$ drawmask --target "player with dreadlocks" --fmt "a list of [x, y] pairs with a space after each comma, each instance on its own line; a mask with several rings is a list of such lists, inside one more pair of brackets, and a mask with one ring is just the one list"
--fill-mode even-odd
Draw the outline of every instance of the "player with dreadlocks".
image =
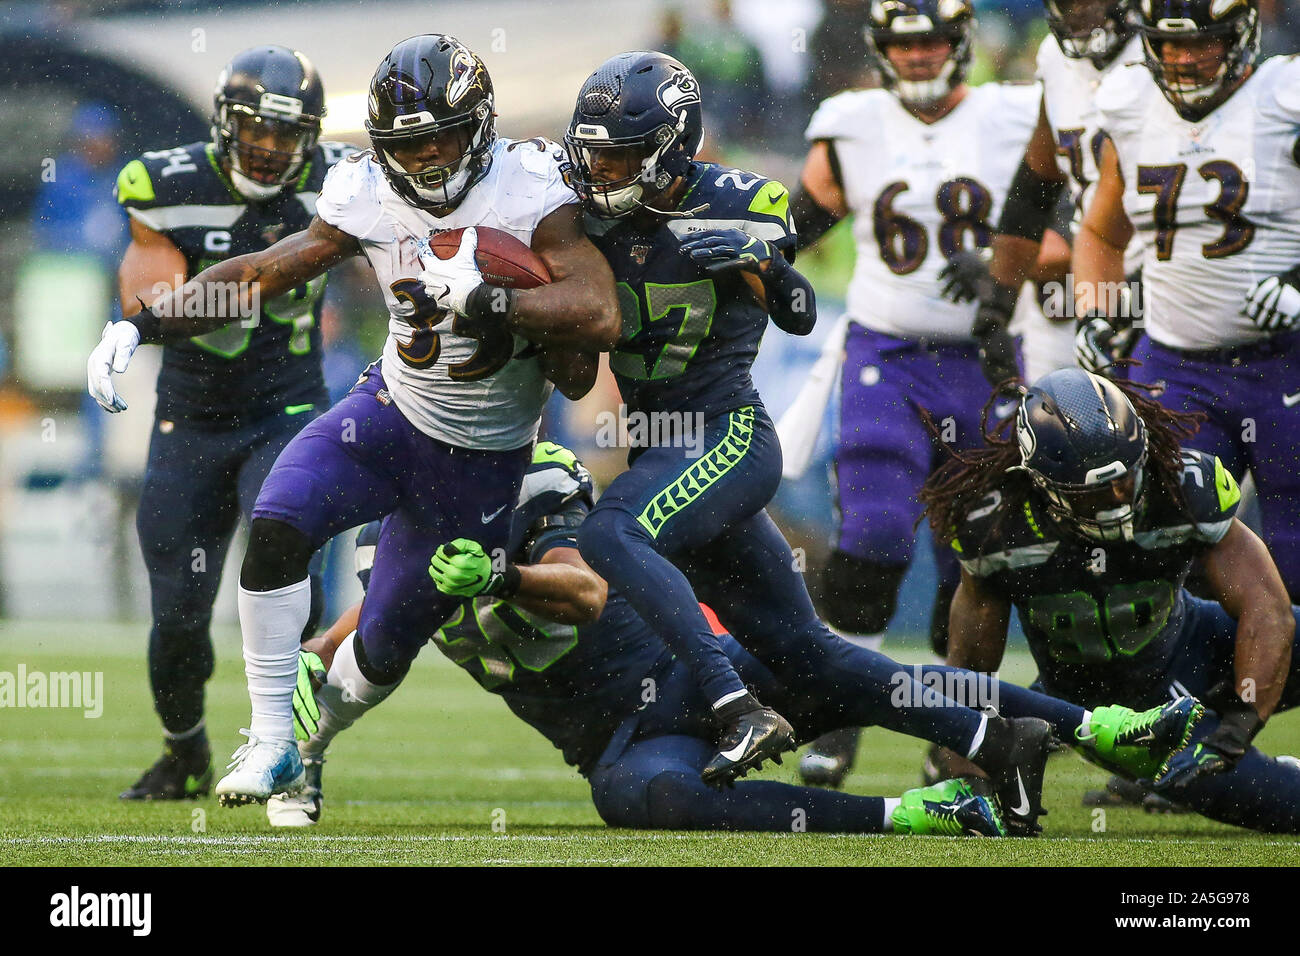
[[[1293, 654], [1297, 615], [1266, 546], [1234, 516], [1241, 493], [1220, 459], [1182, 446], [1196, 434], [1197, 416], [1166, 410], [1136, 386], [1111, 381], [1076, 368], [1048, 374], [1023, 393], [1011, 438], [1008, 424], [986, 433], [985, 448], [957, 453], [929, 479], [920, 495], [933, 529], [959, 553], [963, 576], [951, 608], [948, 664], [991, 673], [1002, 663], [1011, 608], [1015, 606], [1040, 673], [1034, 688], [1094, 710], [1075, 735], [1080, 742], [1110, 734], [1108, 700], [1143, 709], [1188, 694], [1203, 698], [1215, 710], [1198, 723], [1187, 744], [1159, 767], [1137, 758], [1107, 765], [1136, 778], [1154, 778], [1155, 789], [1211, 818], [1257, 829], [1300, 832], [1300, 768], [1262, 755], [1250, 742], [1273, 713], [1300, 703], [1300, 655]], [[1216, 602], [1193, 598], [1182, 586], [1196, 561]], [[1013, 717], [1020, 698], [1003, 708]]]

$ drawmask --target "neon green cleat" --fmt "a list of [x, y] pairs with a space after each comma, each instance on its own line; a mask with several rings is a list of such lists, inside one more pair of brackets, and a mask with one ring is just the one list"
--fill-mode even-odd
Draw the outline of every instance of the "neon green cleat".
[[1183, 697], [1141, 713], [1119, 705], [1105, 706], [1092, 711], [1088, 735], [1082, 734], [1082, 727], [1075, 729], [1076, 739], [1089, 747], [1102, 760], [1139, 779], [1152, 779], [1159, 771], [1164, 761], [1187, 744], [1205, 712], [1201, 704], [1192, 697]]
[[891, 814], [894, 832], [913, 835], [982, 836], [1006, 836], [1007, 832], [1000, 813], [992, 801], [984, 797], [975, 795], [965, 781], [952, 779], [927, 787], [907, 791], [902, 796], [902, 802]]

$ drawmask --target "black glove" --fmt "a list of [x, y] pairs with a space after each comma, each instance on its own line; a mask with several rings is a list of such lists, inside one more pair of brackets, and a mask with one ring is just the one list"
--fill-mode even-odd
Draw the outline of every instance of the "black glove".
[[1014, 342], [1007, 328], [1018, 297], [1018, 291], [1007, 286], [992, 283], [987, 296], [981, 299], [971, 331], [978, 343], [981, 368], [988, 382], [996, 388], [1009, 380], [1019, 379], [1020, 375]]
[[985, 300], [993, 296], [994, 284], [989, 271], [989, 260], [979, 251], [960, 251], [951, 258], [939, 274], [942, 297], [959, 304], [977, 300]]
[[1206, 702], [1217, 711], [1220, 717], [1219, 725], [1200, 741], [1193, 742], [1172, 754], [1154, 781], [1155, 790], [1162, 792], [1176, 792], [1197, 779], [1224, 772], [1232, 768], [1245, 754], [1264, 723], [1253, 706], [1241, 700], [1231, 687], [1221, 683], [1206, 693]]
[[1138, 331], [1125, 320], [1112, 320], [1094, 312], [1090, 312], [1078, 320], [1075, 338], [1075, 356], [1080, 366], [1091, 373], [1104, 374], [1118, 361], [1129, 357], [1136, 343]]

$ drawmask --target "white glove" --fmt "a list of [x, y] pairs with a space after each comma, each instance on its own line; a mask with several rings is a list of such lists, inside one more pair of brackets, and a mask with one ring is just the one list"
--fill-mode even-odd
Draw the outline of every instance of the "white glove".
[[1246, 303], [1242, 310], [1260, 330], [1272, 333], [1292, 329], [1300, 319], [1300, 289], [1295, 284], [1298, 280], [1295, 269], [1287, 273], [1267, 277], [1256, 284], [1247, 296]]
[[[477, 244], [477, 231], [472, 226], [463, 232], [459, 249], [451, 259], [440, 259], [430, 251], [419, 258], [425, 270], [419, 274], [418, 278], [438, 306], [465, 316], [469, 296], [484, 281], [475, 259]], [[421, 242], [421, 248], [427, 251], [427, 243]]]
[[106, 323], [100, 342], [89, 356], [87, 367], [89, 393], [106, 412], [115, 413], [128, 409], [127, 403], [115, 393], [111, 379], [111, 372], [122, 373], [126, 371], [134, 352], [141, 342], [138, 327], [128, 320]]

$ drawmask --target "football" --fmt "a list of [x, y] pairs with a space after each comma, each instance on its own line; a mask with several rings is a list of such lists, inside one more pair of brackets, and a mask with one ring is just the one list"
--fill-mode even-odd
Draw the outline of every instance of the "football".
[[[549, 283], [551, 279], [546, 266], [531, 248], [505, 231], [489, 227], [478, 226], [477, 231], [478, 242], [475, 259], [486, 283], [507, 288], [528, 289]], [[464, 227], [434, 234], [430, 239], [430, 249], [441, 259], [450, 259], [459, 250]]]

